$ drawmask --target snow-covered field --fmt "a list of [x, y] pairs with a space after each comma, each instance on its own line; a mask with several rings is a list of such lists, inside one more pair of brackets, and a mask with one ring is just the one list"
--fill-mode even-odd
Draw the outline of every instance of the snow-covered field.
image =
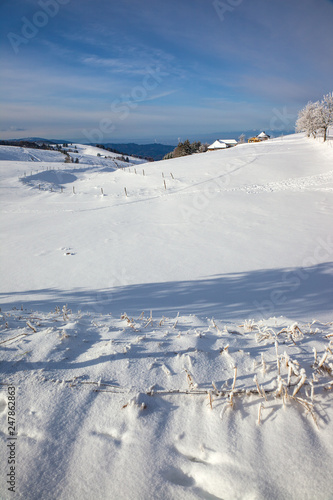
[[[34, 150], [39, 162], [7, 147], [0, 148], [1, 208], [1, 299], [0, 328], [2, 388], [0, 392], [1, 498], [40, 499], [268, 499], [332, 499], [333, 432], [332, 425], [333, 313], [332, 309], [333, 269], [333, 148], [297, 134], [259, 144], [244, 144], [231, 149], [149, 164], [123, 164], [116, 160], [97, 157], [97, 152], [77, 144], [80, 164], [63, 164], [54, 152]], [[8, 490], [9, 456], [12, 448], [15, 452], [15, 494]], [[15, 418], [15, 440], [10, 441], [8, 418]], [[8, 387], [15, 387], [15, 416], [11, 416], [13, 396], [8, 397]]]

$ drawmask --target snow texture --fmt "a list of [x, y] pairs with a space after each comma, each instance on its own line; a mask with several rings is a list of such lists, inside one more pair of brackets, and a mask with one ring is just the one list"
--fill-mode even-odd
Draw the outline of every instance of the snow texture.
[[[332, 492], [333, 435], [332, 431], [333, 317], [332, 310], [333, 258], [332, 200], [333, 176], [333, 149], [298, 134], [257, 144], [244, 144], [230, 149], [149, 164], [123, 163], [113, 158], [101, 158], [87, 147], [78, 145], [80, 164], [65, 164], [56, 152], [33, 150], [40, 162], [33, 164], [21, 148], [0, 147], [2, 251], [0, 333], [1, 380], [0, 393], [0, 497], [34, 500], [144, 499], [331, 499]], [[16, 494], [7, 490], [8, 385], [16, 387], [17, 458]]]

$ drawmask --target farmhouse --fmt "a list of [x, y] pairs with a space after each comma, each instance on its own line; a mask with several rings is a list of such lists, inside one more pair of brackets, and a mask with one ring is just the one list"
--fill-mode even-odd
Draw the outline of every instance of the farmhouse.
[[270, 138], [270, 136], [263, 131], [261, 133], [254, 137], [252, 137], [248, 139], [248, 143], [261, 142]]
[[226, 149], [237, 145], [237, 141], [233, 139], [229, 139], [225, 140], [219, 139], [221, 140], [217, 140], [207, 148], [209, 149], [207, 150], [212, 151], [222, 149]]

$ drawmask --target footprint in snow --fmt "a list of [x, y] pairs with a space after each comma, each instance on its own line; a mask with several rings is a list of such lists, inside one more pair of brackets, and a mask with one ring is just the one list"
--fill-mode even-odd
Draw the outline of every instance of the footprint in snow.
[[75, 255], [75, 251], [74, 253], [70, 247], [66, 248], [68, 247], [62, 247], [64, 248], [60, 248], [62, 249], [60, 250], [64, 252], [64, 256], [70, 256]]

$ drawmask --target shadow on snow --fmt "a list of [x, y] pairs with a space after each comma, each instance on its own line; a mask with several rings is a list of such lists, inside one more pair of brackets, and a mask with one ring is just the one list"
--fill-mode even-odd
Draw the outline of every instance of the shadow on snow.
[[106, 289], [76, 289], [70, 290], [48, 289], [39, 289], [9, 294], [1, 294], [0, 299], [9, 307], [21, 307], [30, 308], [46, 312], [65, 304], [72, 309], [100, 313], [111, 313], [116, 316], [124, 312], [135, 315], [143, 311], [163, 315], [190, 314], [214, 316], [224, 320], [235, 320], [248, 318], [261, 319], [282, 315], [298, 320], [319, 318], [333, 314], [333, 262], [304, 268], [272, 269], [213, 276], [205, 279], [156, 283], [136, 284]]

